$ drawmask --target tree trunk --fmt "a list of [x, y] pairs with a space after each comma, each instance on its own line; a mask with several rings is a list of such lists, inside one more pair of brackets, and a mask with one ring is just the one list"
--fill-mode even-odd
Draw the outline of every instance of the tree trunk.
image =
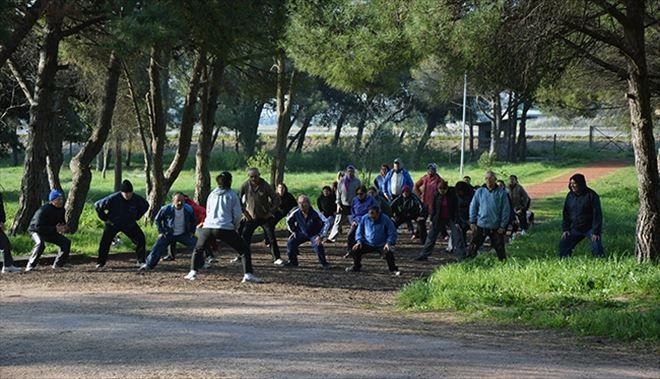
[[644, 28], [645, 19], [644, 15], [645, 5], [643, 1], [636, 1], [628, 0], [626, 4], [628, 21], [624, 28], [624, 39], [633, 54], [626, 55], [629, 75], [627, 96], [630, 110], [632, 143], [634, 148], [640, 206], [638, 215], [636, 231], [636, 254], [638, 262], [657, 262], [660, 251], [660, 185], [652, 120], [652, 108], [650, 100], [649, 76], [646, 58]]
[[103, 148], [101, 148], [99, 152], [96, 156], [95, 158], [96, 160], [95, 168], [97, 172], [102, 172], [103, 170], [104, 153], [105, 153]]
[[90, 164], [102, 149], [112, 125], [112, 118], [116, 102], [121, 66], [120, 60], [113, 51], [109, 59], [107, 79], [106, 79], [102, 106], [99, 112], [96, 127], [92, 134], [78, 153], [70, 162], [70, 166], [72, 177], [72, 186], [65, 206], [66, 218], [69, 227], [74, 233], [78, 228], [78, 223], [84, 207], [91, 183], [92, 175]]
[[46, 13], [46, 24], [44, 28], [43, 41], [40, 51], [37, 78], [33, 95], [33, 101], [29, 109], [30, 119], [28, 127], [31, 137], [28, 141], [24, 164], [24, 173], [21, 183], [21, 194], [19, 200], [19, 207], [12, 226], [12, 235], [26, 231], [32, 216], [40, 206], [42, 200], [40, 192], [42, 176], [46, 168], [46, 141], [51, 114], [55, 79], [58, 65], [58, 59], [59, 43], [61, 39], [61, 29], [64, 15], [61, 11], [63, 0], [53, 0], [48, 6]]
[[126, 78], [129, 91], [129, 96], [131, 99], [136, 119], [143, 155], [143, 160], [144, 164], [143, 167], [145, 175], [146, 189], [145, 191], [148, 195], [153, 187], [150, 174], [151, 174], [152, 157], [150, 149], [150, 142], [148, 139], [145, 125], [142, 120], [142, 112], [139, 106], [138, 100], [139, 98], [137, 93], [127, 66], [124, 64], [122, 65]]
[[165, 177], [163, 168], [164, 160], [164, 150], [167, 138], [166, 133], [166, 123], [163, 102], [161, 70], [163, 66], [161, 50], [155, 46], [151, 50], [148, 70], [150, 87], [149, 96], [149, 106], [151, 115], [150, 119], [151, 153], [152, 164], [150, 173], [152, 185], [147, 197], [150, 207], [146, 215], [149, 220], [153, 220], [157, 212], [163, 203], [165, 198]]
[[[253, 156], [255, 153], [258, 135], [258, 127], [261, 114], [265, 105], [264, 101], [256, 101], [250, 109], [244, 120], [245, 124], [241, 126], [238, 125], [234, 127], [235, 130], [238, 134], [237, 139], [243, 147], [244, 151], [244, 156], [247, 158]], [[239, 151], [237, 147], [236, 152]]]
[[215, 121], [215, 115], [218, 105], [217, 101], [219, 94], [220, 85], [225, 67], [224, 60], [217, 59], [207, 73], [202, 95], [201, 108], [201, 128], [198, 139], [198, 143], [196, 155], [196, 164], [195, 175], [196, 179], [195, 188], [195, 199], [200, 205], [205, 206], [207, 198], [211, 190], [210, 167], [210, 158], [213, 145], [213, 133]]
[[426, 127], [417, 145], [417, 147], [414, 153], [414, 159], [412, 164], [419, 164], [420, 157], [421, 157], [424, 151], [432, 133], [436, 128], [438, 124], [440, 117], [439, 112], [431, 110], [426, 115]]
[[48, 136], [46, 140], [46, 168], [49, 186], [50, 189], [62, 189], [59, 174], [64, 161], [63, 150], [63, 142], [64, 134], [59, 130], [59, 126], [57, 122], [57, 118], [53, 114], [52, 120], [49, 124], [48, 132]]
[[517, 97], [509, 110], [509, 129], [507, 132], [507, 161], [511, 162], [515, 162], [517, 157], [516, 144], [516, 135], [518, 119], [517, 114], [520, 103]]
[[132, 153], [132, 142], [133, 144], [132, 137], [132, 133], [128, 133], [128, 140], [126, 146], [127, 149], [125, 161], [125, 165], [126, 169], [131, 167]]
[[291, 120], [290, 116], [293, 97], [293, 87], [295, 75], [295, 70], [291, 74], [288, 89], [288, 94], [285, 94], [286, 88], [286, 57], [284, 51], [279, 50], [276, 57], [277, 69], [276, 111], [277, 115], [277, 132], [275, 150], [271, 170], [271, 185], [273, 186], [284, 181], [284, 172], [286, 161], [286, 148], [288, 135], [291, 125]]
[[332, 147], [337, 147], [339, 142], [341, 131], [346, 118], [345, 117], [344, 113], [342, 113], [338, 119], [336, 124], [334, 136], [332, 142]]
[[104, 156], [102, 173], [102, 177], [105, 181], [107, 175], [107, 171], [109, 166], [109, 164], [111, 157], [112, 152], [108, 143], [106, 143], [103, 148], [104, 152]]
[[190, 149], [194, 123], [195, 121], [194, 115], [195, 105], [197, 100], [200, 84], [200, 80], [202, 69], [206, 64], [206, 53], [202, 50], [195, 64], [189, 84], [188, 92], [186, 96], [185, 104], [183, 109], [177, 150], [173, 159], [165, 175], [165, 184], [164, 193], [168, 193], [171, 187], [178, 177], [188, 156]]
[[527, 150], [526, 131], [526, 127], [527, 115], [532, 103], [530, 99], [523, 102], [523, 106], [520, 123], [519, 136], [518, 134], [517, 149], [518, 157], [519, 161], [526, 161]]
[[[314, 116], [313, 114], [305, 117], [303, 120], [301, 128], [298, 133], [297, 139], [297, 143], [295, 151], [296, 155], [302, 153], [303, 148], [306, 135], [308, 129]], [[287, 150], [289, 150], [291, 146], [289, 146]], [[295, 140], [290, 142], [293, 143]]]
[[469, 144], [470, 160], [474, 160], [474, 151], [475, 153], [474, 146], [474, 116], [473, 118], [474, 113], [475, 112], [471, 111], [469, 117]]
[[121, 149], [121, 138], [119, 134], [117, 134], [115, 140], [115, 154], [114, 177], [114, 191], [116, 192], [120, 190], [122, 179], [122, 175], [123, 163], [122, 165], [123, 155]]
[[361, 116], [359, 122], [358, 120], [357, 128], [357, 132], [356, 137], [355, 144], [354, 148], [356, 153], [359, 153], [361, 147], [364, 131], [365, 126], [366, 124], [366, 120], [365, 118]]
[[497, 93], [492, 99], [493, 119], [491, 123], [491, 138], [489, 152], [489, 156], [496, 159], [499, 146], [500, 132], [501, 123], [502, 119], [501, 110], [501, 103], [499, 93]]

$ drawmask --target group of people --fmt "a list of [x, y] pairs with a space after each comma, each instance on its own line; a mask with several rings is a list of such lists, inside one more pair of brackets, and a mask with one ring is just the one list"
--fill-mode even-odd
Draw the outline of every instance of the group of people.
[[[205, 209], [180, 191], [173, 194], [171, 203], [164, 206], [157, 213], [154, 223], [159, 234], [151, 250], [147, 255], [145, 236], [138, 222], [149, 209], [148, 201], [134, 193], [131, 181], [123, 180], [119, 191], [95, 202], [94, 207], [104, 227], [98, 250], [97, 271], [105, 271], [110, 248], [118, 233], [122, 233], [134, 243], [139, 271], [153, 271], [161, 259], [174, 261], [177, 242], [193, 249], [190, 270], [185, 279], [196, 280], [199, 270], [213, 262], [219, 241], [234, 249], [238, 255], [232, 261], [242, 263], [244, 282], [261, 282], [254, 274], [251, 259], [251, 245], [255, 230], [261, 226], [275, 266], [297, 267], [300, 245], [309, 241], [322, 270], [329, 267], [323, 244], [335, 243], [344, 223], [349, 223], [345, 258], [354, 261], [345, 271], [360, 272], [363, 255], [376, 251], [386, 260], [389, 272], [396, 277], [400, 275], [394, 256], [398, 228], [405, 224], [412, 233], [412, 240], [424, 244], [415, 260], [424, 261], [433, 253], [438, 238], [442, 237], [459, 260], [474, 257], [488, 237], [500, 261], [506, 259], [505, 245], [506, 231], [512, 225], [512, 233], [527, 233], [530, 199], [515, 175], [510, 176], [508, 185], [502, 185], [492, 171], [486, 171], [484, 186], [472, 187], [469, 176], [451, 186], [438, 174], [436, 163], [428, 164], [426, 174], [415, 182], [398, 157], [391, 168], [384, 163], [372, 186], [367, 188], [356, 175], [356, 169], [352, 164], [339, 174], [333, 186], [324, 186], [316, 203], [318, 211], [313, 208], [309, 196], [303, 195], [294, 198], [282, 182], [275, 189], [261, 177], [258, 169], [252, 168], [247, 171], [248, 178], [237, 193], [232, 190], [232, 175], [225, 170], [216, 177], [217, 187], [208, 195]], [[562, 233], [559, 248], [560, 258], [568, 257], [583, 238], [591, 239], [593, 256], [604, 256], [601, 239], [602, 227], [602, 213], [598, 195], [587, 186], [583, 175], [577, 173], [570, 180], [563, 211]], [[56, 270], [68, 268], [71, 240], [64, 236], [69, 230], [65, 220], [63, 191], [55, 189], [48, 194], [48, 202], [34, 214], [28, 229], [34, 244], [25, 272], [35, 270], [47, 243], [55, 244], [60, 248], [52, 266]], [[0, 249], [3, 260], [2, 273], [21, 272], [13, 263], [9, 241], [4, 232], [5, 212], [0, 195]], [[286, 245], [287, 260], [282, 260], [274, 227], [285, 218], [289, 235]]]

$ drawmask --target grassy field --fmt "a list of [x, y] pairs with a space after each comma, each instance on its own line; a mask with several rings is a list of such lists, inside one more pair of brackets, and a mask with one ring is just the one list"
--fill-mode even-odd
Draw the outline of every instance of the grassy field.
[[561, 212], [564, 195], [536, 202], [534, 211], [548, 218], [544, 223], [533, 227], [528, 235], [517, 239], [507, 247], [509, 258], [506, 263], [499, 263], [492, 253], [483, 254], [473, 260], [438, 268], [429, 278], [409, 283], [400, 294], [399, 303], [402, 308], [420, 310], [453, 310], [461, 312], [473, 320], [488, 319], [506, 323], [549, 327], [568, 328], [582, 335], [603, 336], [621, 340], [642, 340], [660, 343], [660, 268], [656, 265], [637, 265], [634, 256], [634, 236], [638, 201], [634, 170], [628, 167], [589, 185], [601, 195], [604, 218], [603, 242], [608, 259], [592, 259], [588, 243], [582, 242], [575, 251], [572, 258], [560, 261], [557, 257], [558, 242], [561, 231]]

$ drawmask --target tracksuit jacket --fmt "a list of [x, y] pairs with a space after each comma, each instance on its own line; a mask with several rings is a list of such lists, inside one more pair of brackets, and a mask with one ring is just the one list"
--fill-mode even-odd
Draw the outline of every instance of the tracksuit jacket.
[[126, 200], [122, 197], [121, 192], [116, 192], [108, 196], [97, 201], [94, 205], [99, 218], [119, 230], [124, 231], [128, 230], [135, 226], [137, 221], [147, 212], [149, 205], [145, 199], [134, 193], [130, 200]]

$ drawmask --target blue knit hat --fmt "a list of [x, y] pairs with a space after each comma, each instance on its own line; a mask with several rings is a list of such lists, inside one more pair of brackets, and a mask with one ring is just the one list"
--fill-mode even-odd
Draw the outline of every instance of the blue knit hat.
[[48, 201], [50, 202], [58, 198], [59, 197], [63, 197], [64, 195], [60, 190], [56, 189], [52, 189], [49, 194], [48, 197]]

